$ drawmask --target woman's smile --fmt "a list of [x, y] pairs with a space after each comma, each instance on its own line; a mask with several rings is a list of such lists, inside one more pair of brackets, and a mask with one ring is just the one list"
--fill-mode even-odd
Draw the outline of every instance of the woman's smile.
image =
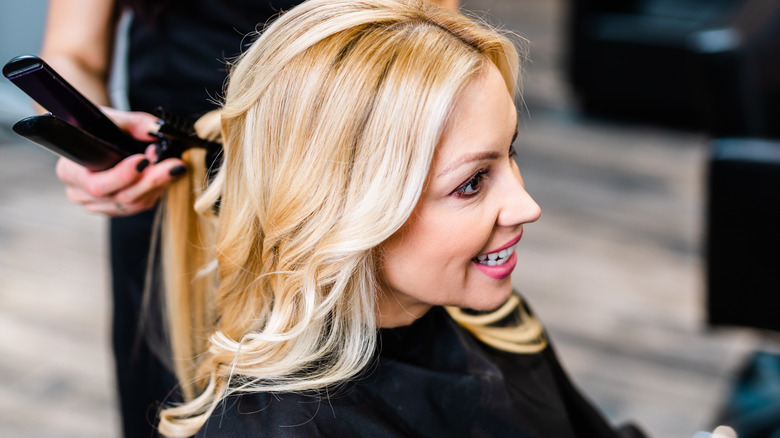
[[476, 256], [471, 261], [476, 268], [489, 277], [500, 280], [509, 276], [515, 268], [517, 260], [515, 253], [517, 247], [522, 236], [522, 229], [520, 234], [510, 242], [494, 251]]
[[507, 262], [508, 258], [513, 254], [522, 236], [522, 229], [521, 233], [511, 241], [499, 248], [490, 252], [476, 256], [472, 259], [473, 261], [484, 265], [491, 266], [501, 265]]

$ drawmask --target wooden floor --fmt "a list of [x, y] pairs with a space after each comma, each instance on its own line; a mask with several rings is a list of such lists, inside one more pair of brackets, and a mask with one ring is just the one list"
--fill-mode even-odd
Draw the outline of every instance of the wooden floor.
[[[578, 384], [613, 422], [635, 420], [657, 438], [690, 438], [699, 430], [708, 430], [736, 366], [760, 341], [748, 331], [708, 331], [703, 322], [702, 202], [706, 139], [703, 135], [652, 127], [583, 119], [575, 112], [560, 70], [563, 0], [462, 0], [465, 9], [488, 12], [487, 19], [529, 37], [532, 62], [527, 65], [524, 98], [528, 110], [523, 112], [519, 140], [519, 161], [529, 190], [544, 209], [540, 221], [526, 227], [514, 280], [546, 324], [563, 362]], [[0, 437], [117, 437], [118, 429], [109, 349], [107, 273], [104, 218], [87, 215], [64, 199], [63, 189], [53, 174], [54, 156], [0, 130]]]

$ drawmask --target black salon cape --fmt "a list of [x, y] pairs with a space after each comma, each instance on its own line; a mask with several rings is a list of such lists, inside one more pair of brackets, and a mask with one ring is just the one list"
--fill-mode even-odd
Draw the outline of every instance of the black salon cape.
[[379, 330], [379, 354], [362, 377], [341, 388], [312, 394], [276, 393], [245, 394], [231, 397], [224, 401], [197, 435], [201, 438], [256, 437], [428, 437], [611, 438], [642, 435], [621, 434], [614, 430], [594, 408], [572, 385], [549, 346], [538, 354], [518, 355], [495, 350], [479, 342], [450, 318], [443, 308], [434, 308], [410, 326]]

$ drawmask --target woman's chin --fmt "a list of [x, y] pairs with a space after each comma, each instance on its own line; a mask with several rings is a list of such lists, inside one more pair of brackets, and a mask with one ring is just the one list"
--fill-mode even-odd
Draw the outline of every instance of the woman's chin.
[[504, 290], [489, 291], [491, 292], [479, 296], [478, 299], [470, 300], [459, 307], [472, 310], [485, 312], [495, 310], [505, 303], [512, 293], [512, 289], [511, 285]]

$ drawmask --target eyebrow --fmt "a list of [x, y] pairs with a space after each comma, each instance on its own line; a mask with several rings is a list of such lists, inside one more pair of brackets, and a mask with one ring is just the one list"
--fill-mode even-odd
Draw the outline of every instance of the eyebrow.
[[502, 154], [495, 152], [483, 152], [479, 153], [469, 154], [461, 157], [457, 160], [449, 165], [438, 174], [437, 177], [441, 177], [451, 172], [457, 168], [465, 164], [472, 162], [486, 160], [494, 160], [500, 158]]
[[[493, 151], [487, 152], [469, 154], [461, 157], [457, 160], [450, 164], [440, 172], [437, 175], [437, 177], [442, 177], [459, 167], [465, 164], [477, 161], [488, 160], [494, 160], [500, 158], [503, 154]], [[516, 129], [511, 142], [510, 145], [514, 144], [518, 134], [518, 130]]]

